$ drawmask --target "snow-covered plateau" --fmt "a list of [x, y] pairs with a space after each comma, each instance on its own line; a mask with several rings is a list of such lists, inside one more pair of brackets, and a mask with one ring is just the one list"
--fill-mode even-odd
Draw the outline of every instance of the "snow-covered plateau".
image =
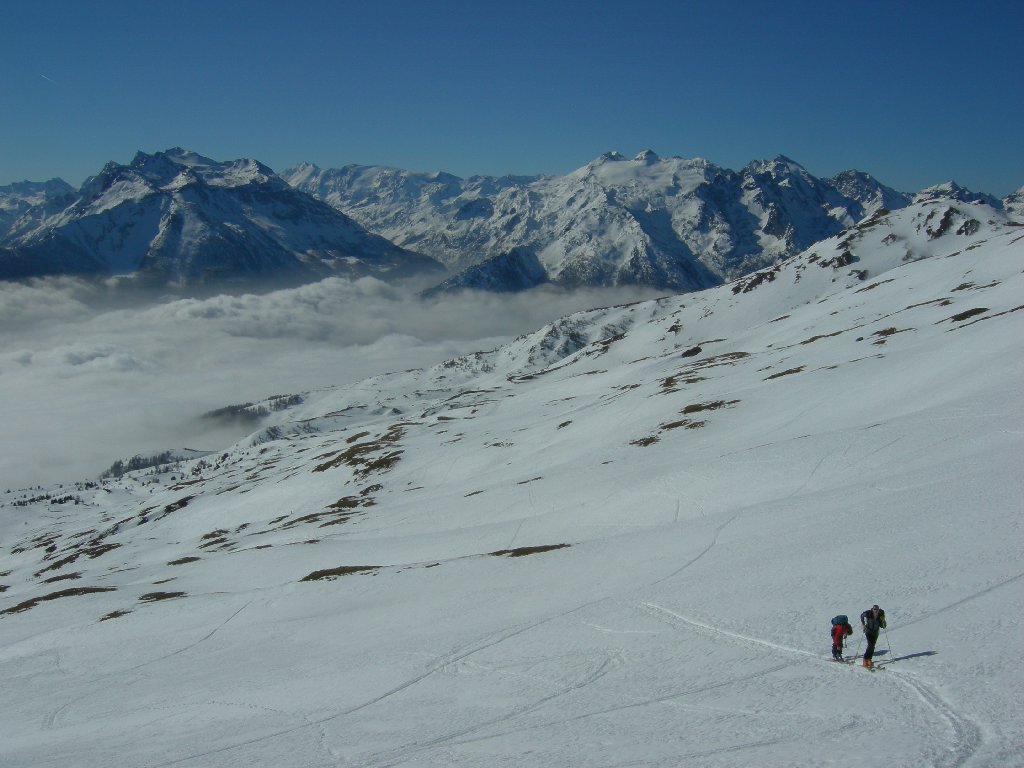
[[[1019, 661], [1024, 620], [1024, 407], [1024, 227], [984, 203], [935, 198], [884, 211], [773, 266], [705, 291], [570, 315], [492, 351], [267, 403], [254, 434], [221, 451], [61, 489], [12, 490], [0, 498], [0, 766], [171, 766], [844, 766], [851, 765], [995, 767], [1024, 765], [1024, 672]], [[887, 611], [874, 671], [830, 661], [829, 618], [840, 612], [855, 617], [876, 602]], [[847, 646], [848, 659], [864, 648], [858, 631]]]

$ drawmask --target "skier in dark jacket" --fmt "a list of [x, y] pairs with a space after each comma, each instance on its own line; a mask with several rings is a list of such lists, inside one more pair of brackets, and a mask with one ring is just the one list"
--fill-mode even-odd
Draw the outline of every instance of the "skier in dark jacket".
[[835, 661], [843, 661], [843, 651], [844, 639], [848, 636], [853, 634], [853, 628], [848, 622], [834, 623], [832, 629], [832, 656]]
[[860, 617], [862, 626], [866, 639], [866, 647], [863, 659], [863, 666], [868, 667], [873, 667], [872, 658], [880, 629], [884, 629], [886, 625], [885, 612], [876, 604], [869, 609], [863, 612]]

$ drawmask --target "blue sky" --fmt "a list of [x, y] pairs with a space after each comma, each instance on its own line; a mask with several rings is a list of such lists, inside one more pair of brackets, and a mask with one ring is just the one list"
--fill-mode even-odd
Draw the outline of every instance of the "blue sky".
[[612, 149], [631, 155], [645, 148], [738, 168], [753, 160], [786, 154], [820, 177], [856, 167], [901, 190], [911, 191], [952, 178], [971, 189], [1004, 195], [1024, 184], [1024, 90], [1021, 86], [1024, 4], [1017, 2], [757, 2], [633, 0], [629, 3], [421, 0], [249, 2], [36, 1], [5, 4], [0, 33], [3, 60], [0, 86], [0, 184], [60, 176], [77, 185], [111, 159], [126, 164], [136, 152], [183, 146], [219, 160], [253, 156], [278, 170], [305, 159], [327, 168], [352, 163], [389, 165], [422, 171], [445, 170], [459, 175], [565, 173]]

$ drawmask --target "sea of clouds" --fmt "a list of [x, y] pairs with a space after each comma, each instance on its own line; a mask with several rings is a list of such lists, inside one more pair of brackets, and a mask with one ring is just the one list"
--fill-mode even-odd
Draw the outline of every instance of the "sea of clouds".
[[203, 413], [226, 406], [357, 381], [379, 373], [423, 367], [473, 351], [490, 349], [573, 311], [653, 297], [655, 293], [627, 288], [568, 292], [546, 288], [520, 294], [467, 293], [430, 300], [420, 299], [412, 286], [398, 286], [370, 278], [351, 280], [336, 278], [286, 290], [192, 298], [133, 294], [69, 277], [21, 283], [0, 283], [0, 419], [6, 436], [0, 456], [0, 491], [92, 479], [118, 459], [176, 448], [219, 450], [244, 437], [245, 430], [202, 419]]

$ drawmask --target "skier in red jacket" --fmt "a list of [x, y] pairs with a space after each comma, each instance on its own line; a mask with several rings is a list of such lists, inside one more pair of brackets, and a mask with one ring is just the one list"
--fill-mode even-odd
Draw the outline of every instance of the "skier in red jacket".
[[847, 622], [842, 622], [833, 624], [831, 637], [833, 642], [832, 651], [832, 656], [835, 661], [843, 661], [843, 646], [845, 638], [853, 634], [853, 627]]

